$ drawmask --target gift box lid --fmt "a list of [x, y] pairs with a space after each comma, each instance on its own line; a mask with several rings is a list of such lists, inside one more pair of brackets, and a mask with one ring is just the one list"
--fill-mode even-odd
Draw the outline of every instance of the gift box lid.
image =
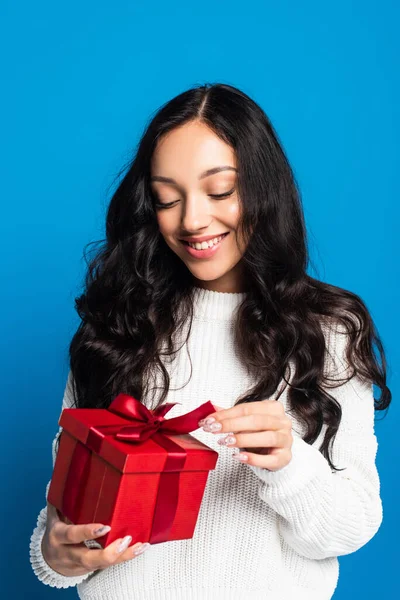
[[[121, 441], [115, 437], [115, 431], [122, 427], [126, 427], [132, 424], [129, 420], [106, 409], [89, 408], [66, 408], [62, 412], [58, 423], [63, 429], [80, 442], [86, 445], [94, 452], [121, 472], [125, 473], [162, 472], [168, 456], [168, 451], [156, 441], [160, 432], [144, 441], [134, 442]], [[176, 443], [182, 449], [186, 451], [186, 458], [183, 467], [180, 471], [210, 470], [214, 469], [219, 456], [217, 452], [189, 434], [174, 434], [164, 433], [163, 437]]]

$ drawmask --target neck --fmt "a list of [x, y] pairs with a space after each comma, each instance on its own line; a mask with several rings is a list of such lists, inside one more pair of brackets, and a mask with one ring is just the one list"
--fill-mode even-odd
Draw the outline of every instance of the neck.
[[194, 318], [203, 320], [233, 320], [236, 308], [239, 306], [246, 296], [246, 292], [222, 292], [194, 286], [193, 289], [194, 313]]

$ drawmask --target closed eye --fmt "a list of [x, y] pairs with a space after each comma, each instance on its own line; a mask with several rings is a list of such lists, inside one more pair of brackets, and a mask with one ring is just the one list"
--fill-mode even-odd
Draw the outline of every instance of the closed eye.
[[[221, 199], [231, 196], [235, 190], [235, 188], [233, 188], [233, 189], [227, 192], [220, 194], [217, 195], [209, 194], [210, 198]], [[167, 203], [163, 203], [155, 202], [155, 207], [160, 208], [169, 208], [171, 207], [178, 202], [180, 201], [178, 200]]]
[[216, 198], [224, 198], [229, 196], [232, 195], [235, 189], [234, 187], [233, 189], [227, 192], [217, 195], [210, 195], [211, 197]]

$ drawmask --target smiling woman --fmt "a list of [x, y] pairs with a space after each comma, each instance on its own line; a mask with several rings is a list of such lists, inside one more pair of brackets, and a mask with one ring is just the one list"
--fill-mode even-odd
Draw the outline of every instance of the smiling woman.
[[[48, 502], [31, 537], [31, 561], [35, 574], [46, 584], [58, 587], [78, 585], [79, 597], [88, 600], [244, 600], [329, 600], [338, 582], [338, 556], [357, 551], [376, 534], [383, 518], [379, 478], [376, 466], [377, 441], [374, 430], [374, 411], [388, 408], [392, 396], [386, 384], [386, 360], [381, 341], [365, 303], [356, 294], [309, 276], [307, 239], [300, 193], [289, 163], [268, 116], [250, 97], [231, 85], [213, 84], [190, 88], [161, 107], [142, 136], [138, 149], [111, 200], [106, 218], [106, 240], [89, 265], [84, 291], [75, 301], [81, 322], [70, 343], [70, 368], [62, 407], [106, 408], [121, 391], [133, 396], [152, 409], [166, 402], [176, 402], [168, 416], [180, 416], [211, 398], [216, 410], [192, 434], [219, 452], [219, 460], [207, 484], [193, 539], [154, 544], [140, 559], [130, 560], [146, 548], [136, 532], [103, 550], [93, 547], [104, 523], [67, 524]], [[381, 389], [380, 399], [373, 398], [373, 383]], [[53, 461], [57, 454], [58, 433], [53, 443]]]
[[202, 122], [192, 121], [172, 130], [159, 142], [152, 156], [152, 173], [151, 180], [159, 229], [166, 243], [186, 265], [193, 276], [193, 281], [197, 286], [221, 292], [234, 292], [244, 290], [245, 284], [240, 263], [245, 247], [243, 240], [238, 241], [237, 230], [239, 225], [240, 205], [237, 187], [237, 173], [235, 153], [232, 148]]

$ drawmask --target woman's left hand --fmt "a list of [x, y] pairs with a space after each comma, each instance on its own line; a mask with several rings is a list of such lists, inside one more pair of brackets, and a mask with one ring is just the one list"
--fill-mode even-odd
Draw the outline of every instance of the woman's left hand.
[[204, 431], [221, 434], [226, 433], [227, 435], [220, 439], [217, 443], [233, 448], [237, 447], [246, 452], [232, 455], [233, 457], [252, 465], [274, 471], [281, 469], [291, 461], [292, 455], [291, 449], [293, 441], [292, 428], [292, 421], [286, 414], [282, 403], [278, 401], [267, 400], [240, 404], [228, 409], [223, 409], [211, 414], [205, 419], [199, 422]]

